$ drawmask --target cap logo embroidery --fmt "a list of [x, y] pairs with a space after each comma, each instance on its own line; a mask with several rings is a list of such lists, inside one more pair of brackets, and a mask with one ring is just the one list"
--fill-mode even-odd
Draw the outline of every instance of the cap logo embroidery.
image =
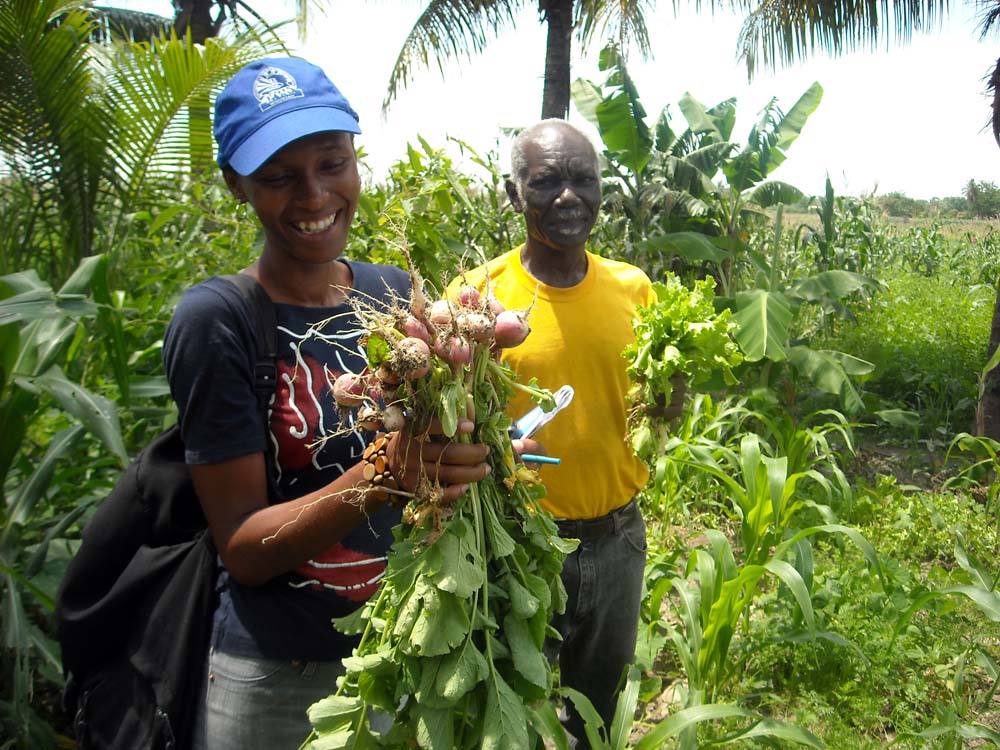
[[260, 110], [264, 112], [281, 103], [290, 99], [305, 97], [304, 93], [298, 86], [294, 77], [284, 70], [276, 67], [267, 67], [258, 74], [253, 85], [253, 93], [259, 104]]

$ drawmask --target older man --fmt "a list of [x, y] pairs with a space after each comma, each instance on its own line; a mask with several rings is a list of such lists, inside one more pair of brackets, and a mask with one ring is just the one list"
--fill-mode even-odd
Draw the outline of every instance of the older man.
[[[626, 441], [626, 396], [629, 386], [622, 350], [632, 341], [636, 308], [654, 301], [650, 280], [640, 269], [587, 251], [586, 246], [600, 209], [601, 185], [597, 153], [586, 136], [563, 120], [545, 120], [520, 133], [512, 147], [512, 174], [505, 187], [514, 208], [524, 216], [528, 236], [525, 244], [464, 275], [464, 282], [489, 290], [508, 308], [532, 308], [529, 320], [532, 332], [524, 344], [504, 352], [504, 358], [523, 379], [532, 378], [553, 391], [567, 383], [576, 391], [573, 403], [535, 436], [562, 465], [543, 470], [548, 494], [542, 504], [557, 518], [561, 536], [580, 539], [579, 548], [567, 559], [562, 577], [568, 593], [567, 611], [554, 622], [564, 641], [552, 643], [551, 656], [558, 654], [562, 684], [580, 690], [593, 702], [609, 728], [613, 716], [620, 678], [634, 657], [646, 550], [645, 525], [634, 497], [647, 482], [647, 470]], [[582, 748], [587, 745], [580, 716], [571, 710], [567, 727]], [[511, 405], [514, 417], [531, 407], [524, 397]]]

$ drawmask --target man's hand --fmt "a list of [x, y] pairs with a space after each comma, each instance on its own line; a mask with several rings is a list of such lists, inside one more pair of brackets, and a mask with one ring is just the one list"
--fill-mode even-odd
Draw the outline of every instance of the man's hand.
[[669, 421], [675, 419], [681, 415], [683, 408], [687, 390], [685, 376], [681, 373], [675, 373], [670, 380], [673, 387], [671, 401], [669, 405], [658, 402], [652, 405], [646, 405], [645, 410], [647, 415]]
[[511, 441], [516, 460], [520, 458], [523, 454], [534, 455], [547, 455], [544, 446], [539, 442], [531, 438], [516, 438]]

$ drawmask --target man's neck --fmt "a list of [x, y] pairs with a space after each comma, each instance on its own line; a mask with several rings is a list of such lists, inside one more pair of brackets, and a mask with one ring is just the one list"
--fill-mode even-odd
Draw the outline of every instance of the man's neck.
[[520, 257], [523, 268], [535, 279], [549, 286], [560, 288], [570, 288], [582, 282], [587, 275], [588, 261], [584, 245], [574, 248], [554, 249], [534, 241], [529, 237], [521, 251]]

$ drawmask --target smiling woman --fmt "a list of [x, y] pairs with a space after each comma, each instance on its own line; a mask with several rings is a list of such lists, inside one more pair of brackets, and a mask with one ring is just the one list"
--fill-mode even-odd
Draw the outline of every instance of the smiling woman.
[[298, 58], [255, 61], [237, 73], [217, 97], [215, 115], [218, 162], [233, 197], [252, 208], [264, 231], [260, 257], [241, 273], [254, 278], [274, 303], [277, 326], [276, 388], [263, 424], [255, 401], [255, 316], [241, 296], [225, 280], [210, 278], [185, 292], [171, 320], [164, 343], [164, 360], [194, 484], [222, 564], [203, 693], [197, 699], [192, 742], [178, 737], [179, 746], [216, 750], [297, 747], [310, 730], [305, 708], [329, 693], [356, 641], [333, 630], [331, 620], [354, 611], [375, 591], [386, 567], [386, 554], [401, 513], [383, 485], [412, 493], [420, 476], [444, 486], [444, 502], [451, 502], [488, 473], [486, 446], [412, 438], [407, 423], [380, 440], [385, 449], [377, 487], [363, 457], [371, 436], [355, 430], [352, 418], [342, 422], [331, 389], [341, 374], [363, 372], [367, 366], [355, 305], [358, 299], [380, 311], [409, 296], [409, 276], [399, 268], [341, 260], [361, 190], [353, 138], [360, 130], [355, 110], [319, 67]]

